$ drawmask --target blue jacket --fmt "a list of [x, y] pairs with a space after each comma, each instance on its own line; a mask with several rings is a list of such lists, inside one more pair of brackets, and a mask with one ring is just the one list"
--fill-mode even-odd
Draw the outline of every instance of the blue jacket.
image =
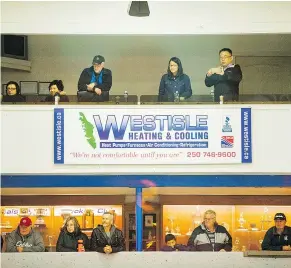
[[178, 91], [180, 97], [184, 97], [186, 99], [192, 96], [192, 92], [191, 83], [189, 78], [188, 75], [184, 74], [180, 76], [176, 77], [169, 76], [168, 74], [164, 74], [161, 79], [159, 89], [159, 95], [158, 100], [161, 101], [167, 102], [167, 101], [171, 102], [174, 101], [174, 95], [176, 91]]

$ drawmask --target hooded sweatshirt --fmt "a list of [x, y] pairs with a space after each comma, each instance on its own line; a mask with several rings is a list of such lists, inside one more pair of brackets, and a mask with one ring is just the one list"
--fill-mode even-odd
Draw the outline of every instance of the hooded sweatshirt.
[[23, 236], [20, 234], [19, 227], [17, 229], [10, 233], [7, 237], [7, 244], [6, 251], [9, 252], [18, 252], [17, 247], [23, 247], [23, 252], [44, 252], [45, 250], [43, 239], [40, 233], [33, 229], [32, 229], [28, 235]]

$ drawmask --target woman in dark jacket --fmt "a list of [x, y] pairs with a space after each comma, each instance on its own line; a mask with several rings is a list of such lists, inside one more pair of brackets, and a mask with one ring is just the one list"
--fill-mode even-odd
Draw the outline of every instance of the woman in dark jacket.
[[175, 99], [175, 93], [178, 92], [179, 96], [179, 100], [184, 100], [192, 96], [192, 91], [190, 79], [189, 79], [188, 75], [184, 74], [183, 71], [182, 64], [179, 58], [176, 57], [172, 57], [169, 61], [167, 73], [163, 75], [160, 82], [159, 91], [158, 101], [168, 102], [173, 102]]
[[77, 252], [78, 250], [78, 240], [83, 240], [83, 246], [84, 244], [85, 251], [89, 251], [90, 247], [90, 243], [88, 238], [87, 235], [81, 232], [79, 223], [75, 217], [68, 217], [63, 228], [62, 229], [59, 235], [56, 247], [56, 251], [59, 252]]
[[25, 102], [25, 98], [21, 95], [21, 92], [20, 87], [17, 82], [13, 81], [9, 81], [6, 85], [6, 95], [2, 97], [2, 102], [9, 102], [13, 103], [18, 102]]
[[53, 80], [49, 85], [49, 89], [50, 95], [45, 98], [45, 102], [54, 102], [55, 100], [55, 96], [56, 94], [59, 95], [60, 99], [59, 102], [69, 102], [69, 98], [68, 97], [64, 91], [64, 86], [62, 80]]

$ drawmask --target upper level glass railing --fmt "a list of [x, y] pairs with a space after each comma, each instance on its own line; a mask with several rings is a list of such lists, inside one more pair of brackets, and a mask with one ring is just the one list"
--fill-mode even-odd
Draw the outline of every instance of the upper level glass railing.
[[[194, 95], [187, 99], [183, 100], [166, 100], [160, 101], [158, 95], [140, 95], [142, 96], [134, 95], [110, 95], [105, 98], [99, 96], [95, 94], [94, 95], [90, 93], [84, 92], [86, 94], [66, 95], [67, 102], [60, 100], [59, 105], [70, 105], [74, 104], [79, 105], [90, 105], [94, 104], [103, 105], [160, 105], [185, 105], [208, 104], [218, 104], [221, 102], [215, 102], [213, 96], [214, 95]], [[248, 94], [244, 95], [240, 95], [237, 100], [222, 100], [222, 104], [234, 103], [239, 104], [239, 103], [274, 104], [286, 104], [291, 103], [291, 94]], [[12, 98], [11, 101], [4, 97], [0, 100], [2, 104], [14, 104], [25, 105], [42, 104], [51, 105], [55, 104], [54, 98], [48, 98], [48, 95], [23, 95], [21, 101]]]

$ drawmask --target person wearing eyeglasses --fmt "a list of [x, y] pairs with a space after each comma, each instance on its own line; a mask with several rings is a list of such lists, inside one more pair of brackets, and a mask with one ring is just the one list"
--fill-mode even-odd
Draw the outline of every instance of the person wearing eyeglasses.
[[266, 233], [264, 239], [262, 243], [262, 250], [281, 251], [291, 251], [291, 227], [287, 226], [286, 225], [287, 220], [285, 214], [283, 213], [276, 213], [274, 217], [274, 220], [275, 226], [271, 227]]
[[190, 249], [190, 251], [211, 251], [215, 252], [220, 251], [232, 251], [232, 237], [224, 227], [220, 225], [216, 222], [216, 212], [212, 210], [207, 210], [204, 214], [204, 220], [201, 225], [195, 228], [192, 233], [188, 241], [187, 245]]
[[205, 80], [205, 84], [208, 88], [214, 86], [214, 102], [220, 102], [220, 96], [223, 96], [223, 101], [238, 101], [239, 97], [239, 85], [242, 79], [242, 71], [239, 65], [233, 63], [233, 54], [231, 49], [227, 48], [222, 48], [219, 52], [220, 65], [217, 67], [209, 69], [206, 75]]
[[20, 87], [17, 82], [13, 81], [9, 81], [6, 85], [6, 95], [3, 96], [2, 101], [3, 102], [8, 102], [12, 103], [21, 102], [25, 102], [25, 98], [21, 95], [21, 91]]
[[109, 92], [112, 86], [112, 73], [110, 69], [104, 68], [105, 64], [105, 59], [102, 55], [98, 55], [93, 58], [92, 62], [92, 66], [83, 70], [80, 76], [78, 83], [78, 96], [86, 101], [95, 101], [100, 102], [109, 100]]

